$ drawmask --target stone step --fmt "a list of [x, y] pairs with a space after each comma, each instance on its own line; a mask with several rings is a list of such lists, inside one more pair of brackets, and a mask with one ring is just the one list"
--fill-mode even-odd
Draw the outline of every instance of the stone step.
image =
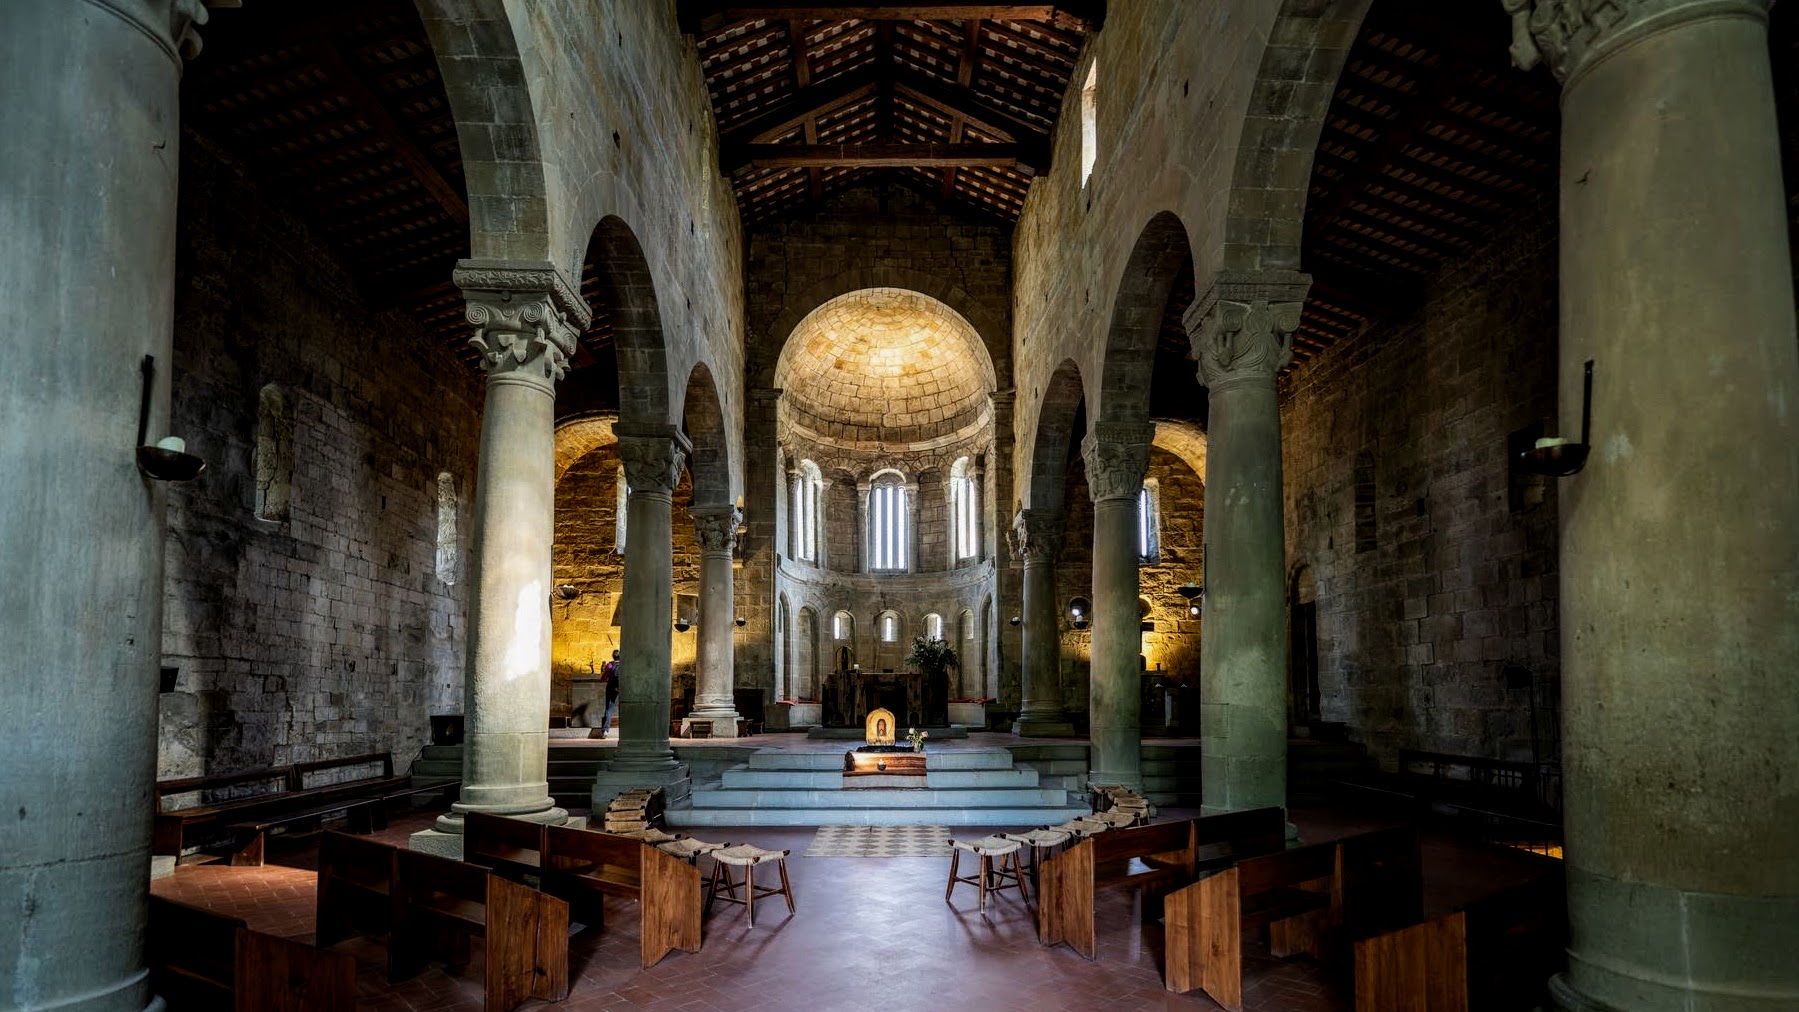
[[[747, 765], [754, 770], [808, 770], [815, 771], [832, 770], [841, 771], [844, 761], [842, 752], [791, 752], [775, 749], [765, 749], [756, 752], [748, 757]], [[927, 765], [932, 770], [1009, 770], [1014, 766], [1010, 751], [1002, 748], [986, 749], [947, 749], [933, 752], [927, 747]]]
[[832, 808], [676, 808], [665, 811], [665, 824], [677, 827], [730, 827], [864, 825], [891, 826], [918, 825], [971, 826], [1020, 829], [1060, 823], [1089, 812], [1085, 806], [1064, 806], [1060, 807], [924, 808], [902, 807]]
[[959, 808], [1054, 808], [1067, 805], [1067, 791], [1038, 788], [945, 788], [927, 787], [911, 789], [734, 789], [709, 785], [692, 789], [691, 800], [693, 809], [727, 808], [732, 809], [763, 808], [817, 809], [911, 808], [917, 810]]
[[[799, 789], [834, 790], [847, 787], [840, 768], [833, 770], [796, 770], [754, 769], [741, 765], [724, 771], [722, 777], [722, 787], [728, 789]], [[958, 788], [1033, 789], [1041, 786], [1036, 770], [1024, 769], [927, 770], [926, 783], [927, 787]]]

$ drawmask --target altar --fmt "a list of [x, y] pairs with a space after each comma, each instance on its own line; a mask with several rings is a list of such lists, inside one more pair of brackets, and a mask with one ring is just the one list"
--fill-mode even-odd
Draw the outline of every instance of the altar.
[[948, 673], [929, 675], [913, 672], [865, 672], [850, 669], [825, 675], [822, 695], [823, 725], [829, 728], [861, 728], [866, 717], [875, 710], [885, 708], [894, 714], [899, 727], [944, 727], [948, 725]]

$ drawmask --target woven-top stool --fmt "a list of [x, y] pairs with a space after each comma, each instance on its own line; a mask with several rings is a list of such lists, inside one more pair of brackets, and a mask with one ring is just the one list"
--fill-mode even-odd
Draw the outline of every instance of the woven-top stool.
[[1111, 828], [1122, 828], [1130, 826], [1138, 821], [1138, 817], [1134, 813], [1112, 809], [1081, 817], [1083, 821], [1105, 823]]
[[637, 840], [646, 844], [659, 845], [682, 839], [678, 834], [673, 834], [657, 828], [651, 827], [647, 828], [626, 831], [610, 834]]
[[[1001, 836], [988, 836], [975, 841], [949, 840], [952, 850], [952, 861], [945, 895], [946, 903], [950, 902], [955, 886], [962, 883], [976, 884], [979, 889], [981, 911], [985, 912], [988, 894], [1006, 888], [1008, 882], [1016, 886], [1022, 899], [1029, 903], [1028, 889], [1020, 862], [1019, 852], [1022, 845], [1019, 841]], [[958, 876], [959, 859], [961, 851], [969, 851], [979, 857], [979, 866], [976, 875]]]
[[1037, 867], [1052, 848], [1065, 844], [1074, 836], [1070, 831], [1050, 828], [1040, 828], [1024, 833], [1006, 833], [1001, 835], [1022, 845], [1029, 848], [1031, 857], [1028, 868], [1034, 878]]
[[[757, 897], [779, 894], [785, 897], [791, 915], [796, 912], [785, 862], [789, 850], [769, 850], [745, 843], [718, 849], [711, 852], [714, 861], [706, 907], [708, 911], [714, 899], [746, 906], [750, 923], [754, 926], [754, 902]], [[779, 887], [757, 885], [754, 880], [755, 867], [768, 863], [775, 864], [779, 872], [780, 883]], [[734, 880], [729, 870], [733, 866], [745, 868], [742, 881]], [[745, 891], [740, 897], [737, 892], [740, 887]]]
[[1107, 822], [1093, 819], [1088, 816], [1081, 816], [1057, 826], [1047, 828], [1072, 833], [1075, 837], [1084, 839], [1109, 830], [1113, 827]]
[[656, 844], [658, 850], [677, 857], [697, 866], [698, 857], [721, 850], [729, 846], [729, 844], [710, 843], [689, 837], [674, 839]]

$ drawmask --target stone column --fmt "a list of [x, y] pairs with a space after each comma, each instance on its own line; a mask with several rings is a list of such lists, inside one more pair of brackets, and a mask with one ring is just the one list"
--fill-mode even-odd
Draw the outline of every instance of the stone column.
[[697, 667], [694, 718], [718, 721], [715, 732], [734, 732], [739, 715], [734, 706], [734, 557], [743, 514], [733, 506], [695, 508], [691, 512], [701, 549]]
[[1018, 511], [1012, 524], [1012, 551], [1023, 559], [1022, 604], [1022, 700], [1020, 716], [1012, 728], [1014, 734], [1028, 736], [1072, 736], [1075, 729], [1064, 713], [1060, 680], [1059, 609], [1055, 586], [1056, 563], [1063, 533], [1063, 516], [1048, 511], [1027, 509]]
[[1568, 972], [1553, 983], [1562, 1009], [1729, 1012], [1799, 1008], [1799, 520], [1799, 364], [1785, 206], [1766, 26], [1768, 0], [1612, 0], [1606, 4], [1510, 0], [1519, 63], [1545, 62], [1563, 81], [1560, 379], [1561, 433], [1578, 434], [1584, 363], [1595, 363], [1590, 458], [1559, 493], [1565, 839], [1571, 935]]
[[1094, 426], [1081, 444], [1095, 516], [1092, 574], [1093, 615], [1091, 624], [1090, 779], [1093, 783], [1140, 787], [1140, 661], [1142, 642], [1139, 603], [1138, 502], [1153, 437], [1151, 424], [1100, 423]]
[[657, 432], [619, 432], [619, 446], [630, 490], [627, 522], [628, 534], [621, 608], [621, 691], [619, 703], [620, 743], [614, 760], [595, 778], [594, 807], [599, 809], [622, 788], [634, 786], [663, 786], [670, 801], [685, 797], [690, 786], [687, 766], [678, 762], [669, 744], [672, 678], [671, 640], [673, 619], [671, 498], [692, 445], [677, 429], [670, 427]]
[[1225, 274], [1190, 308], [1186, 320], [1202, 384], [1209, 389], [1210, 407], [1205, 475], [1206, 507], [1204, 534], [1206, 581], [1202, 623], [1201, 714], [1203, 807], [1209, 813], [1286, 805], [1287, 655], [1280, 419], [1276, 375], [1290, 360], [1292, 333], [1297, 329], [1309, 278], [1303, 275], [1271, 272], [1251, 275]]
[[477, 329], [470, 343], [481, 352], [486, 378], [472, 540], [470, 639], [465, 670], [463, 780], [459, 801], [429, 830], [412, 835], [412, 848], [460, 857], [463, 814], [472, 811], [559, 825], [568, 814], [553, 803], [548, 790], [547, 763], [551, 641], [549, 597], [553, 589], [551, 552], [554, 532], [554, 389], [589, 311], [553, 265], [464, 260], [453, 274], [466, 299], [468, 320]]
[[[0, 884], [0, 1007], [108, 1012], [163, 1007], [149, 992], [142, 947], [150, 866], [151, 786], [156, 770], [165, 488], [135, 469], [144, 355], [156, 357], [146, 441], [169, 435], [181, 55], [197, 52], [201, 5], [191, 0], [0, 3], [0, 298], [16, 316], [0, 378], [0, 652]], [[189, 451], [216, 459], [224, 447], [195, 444]]]
[[860, 557], [857, 561], [855, 572], [867, 573], [871, 571], [873, 555], [873, 533], [870, 521], [870, 506], [871, 486], [868, 480], [862, 479], [857, 482], [857, 515], [855, 519], [855, 530], [859, 533], [856, 542], [860, 547]]

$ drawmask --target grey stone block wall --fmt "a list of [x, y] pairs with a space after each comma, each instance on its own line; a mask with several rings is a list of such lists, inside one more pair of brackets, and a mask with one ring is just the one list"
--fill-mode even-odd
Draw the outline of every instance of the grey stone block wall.
[[[476, 374], [426, 337], [406, 313], [367, 306], [335, 254], [296, 217], [264, 199], [225, 155], [190, 130], [182, 146], [172, 428], [209, 464], [196, 482], [169, 487], [163, 662], [179, 669], [173, 691], [161, 696], [158, 774], [166, 778], [377, 750], [392, 751], [401, 769], [428, 738], [428, 714], [460, 711], [466, 638], [466, 568], [481, 396]], [[258, 519], [255, 460], [262, 390], [278, 389], [291, 419], [291, 495], [284, 520]], [[438, 477], [451, 474], [454, 569], [447, 584], [438, 566]]]
[[[1382, 322], [1288, 377], [1282, 400], [1289, 571], [1296, 582], [1316, 582], [1323, 717], [1348, 723], [1352, 735], [1389, 764], [1400, 747], [1519, 759], [1532, 759], [1532, 694], [1535, 687], [1540, 758], [1557, 759], [1553, 716], [1559, 696], [1556, 489], [1552, 480], [1514, 475], [1507, 462], [1508, 435], [1540, 421], [1556, 434], [1557, 245], [1555, 207], [1530, 207], [1485, 247], [1442, 272], [1415, 313]], [[1358, 458], [1364, 480], [1372, 472], [1372, 514], [1365, 509], [1360, 552], [1356, 516]], [[1572, 431], [1579, 423], [1579, 404], [1562, 406], [1561, 419]]]

